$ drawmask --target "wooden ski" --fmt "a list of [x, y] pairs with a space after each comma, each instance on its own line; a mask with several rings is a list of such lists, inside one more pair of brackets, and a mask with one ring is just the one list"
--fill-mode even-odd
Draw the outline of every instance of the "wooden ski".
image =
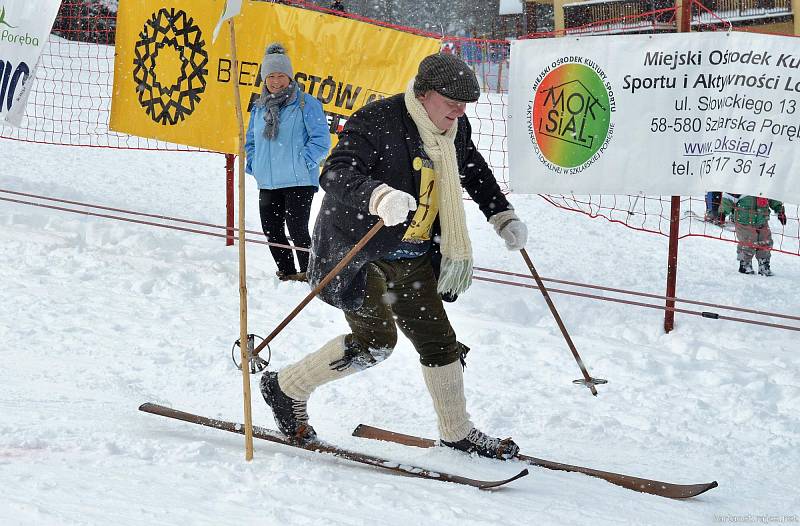
[[[400, 475], [455, 483], [475, 487], [479, 489], [490, 489], [499, 487], [529, 474], [528, 470], [524, 469], [512, 477], [501, 480], [480, 480], [427, 469], [367, 454], [352, 451], [319, 441], [307, 443], [301, 443], [290, 439], [276, 431], [254, 426], [252, 437], [287, 446], [314, 452], [324, 453], [355, 462], [380, 468]], [[181, 411], [152, 403], [145, 403], [140, 406], [139, 410], [145, 412], [217, 429], [240, 434], [244, 434], [244, 428], [243, 424], [210, 418]]]
[[[678, 499], [694, 497], [718, 486], [716, 481], [698, 484], [676, 484], [604, 471], [546, 460], [530, 456], [520, 454], [516, 457], [521, 461], [542, 468], [553, 470], [579, 473], [604, 480], [627, 489], [659, 496]], [[353, 432], [353, 436], [364, 438], [394, 442], [405, 445], [426, 448], [437, 446], [437, 441], [431, 439], [398, 433], [366, 425], [361, 423]]]

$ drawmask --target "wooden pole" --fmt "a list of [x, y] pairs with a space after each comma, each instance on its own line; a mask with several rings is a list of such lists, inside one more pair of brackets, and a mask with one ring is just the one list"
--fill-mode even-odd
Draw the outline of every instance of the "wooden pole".
[[[238, 209], [239, 238], [238, 242], [239, 266], [240, 320], [240, 334], [241, 364], [248, 364], [250, 360], [249, 355], [249, 343], [247, 325], [247, 303], [245, 237], [245, 188], [244, 123], [241, 100], [238, 84], [238, 66], [233, 18], [229, 20], [231, 56], [233, 67], [232, 83], [238, 124], [238, 166], [239, 170], [238, 191]], [[242, 366], [245, 435], [246, 460], [250, 461], [253, 457], [253, 436], [251, 394], [249, 368]]]
[[[676, 285], [677, 281], [678, 247], [680, 224], [680, 196], [671, 196], [667, 275], [666, 292], [667, 297], [664, 324], [665, 334], [670, 332], [674, 329]], [[676, 8], [678, 12], [678, 30], [682, 33], [687, 33], [691, 31], [691, 9], [693, 0], [676, 0]]]
[[554, 29], [557, 36], [566, 36], [565, 27], [564, 5], [567, 0], [553, 0], [554, 16]]
[[800, 36], [800, 0], [791, 0], [791, 4], [793, 16], [793, 27], [795, 36]]
[[234, 198], [234, 192], [233, 187], [234, 183], [235, 163], [235, 156], [232, 154], [225, 154], [226, 166], [226, 239], [226, 246], [232, 246], [234, 243], [235, 232], [234, 231], [234, 212], [235, 208], [233, 200]]

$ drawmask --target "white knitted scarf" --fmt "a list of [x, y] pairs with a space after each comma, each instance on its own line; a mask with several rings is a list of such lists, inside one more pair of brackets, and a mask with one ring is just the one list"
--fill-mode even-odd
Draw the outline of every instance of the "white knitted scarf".
[[437, 289], [440, 294], [448, 293], [455, 295], [461, 294], [471, 285], [473, 265], [471, 244], [467, 228], [454, 141], [457, 131], [457, 123], [444, 133], [433, 124], [424, 107], [414, 94], [412, 79], [405, 93], [405, 104], [420, 134], [425, 152], [433, 162], [439, 198], [439, 214], [442, 233], [441, 242], [442, 261]]

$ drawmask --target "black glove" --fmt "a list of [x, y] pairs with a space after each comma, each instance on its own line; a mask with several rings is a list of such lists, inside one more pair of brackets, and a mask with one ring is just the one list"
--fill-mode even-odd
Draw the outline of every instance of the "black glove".
[[787, 219], [785, 211], [785, 208], [781, 208], [777, 215], [778, 219], [781, 224], [785, 226], [787, 223]]

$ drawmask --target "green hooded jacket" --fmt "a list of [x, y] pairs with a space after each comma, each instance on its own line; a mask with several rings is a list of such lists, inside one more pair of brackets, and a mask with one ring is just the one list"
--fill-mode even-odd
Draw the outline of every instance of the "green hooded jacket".
[[768, 222], [770, 215], [770, 208], [777, 213], [783, 209], [783, 203], [777, 200], [755, 197], [757, 196], [744, 195], [737, 197], [737, 194], [724, 193], [721, 205], [722, 211], [727, 215], [733, 214], [733, 219], [735, 223], [751, 226], [758, 227], [764, 226]]

